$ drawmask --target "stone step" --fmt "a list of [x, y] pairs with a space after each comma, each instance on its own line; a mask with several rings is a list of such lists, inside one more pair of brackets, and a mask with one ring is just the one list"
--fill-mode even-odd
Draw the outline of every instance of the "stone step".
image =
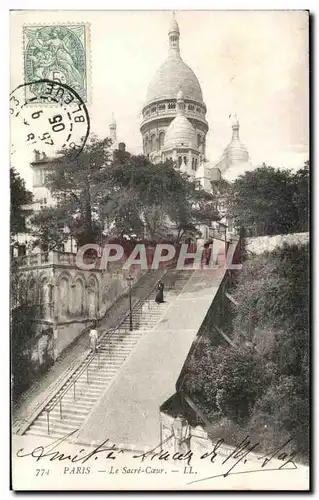
[[78, 403], [84, 406], [83, 407], [83, 408], [90, 409], [97, 398], [93, 396], [88, 398], [87, 398], [85, 394], [81, 395], [80, 395], [76, 393], [76, 399], [74, 402], [73, 395], [68, 395], [64, 396], [63, 400], [64, 400], [70, 404]]
[[64, 432], [56, 432], [52, 431], [48, 436], [48, 432], [41, 428], [42, 429], [33, 429], [29, 428], [25, 433], [25, 435], [32, 435], [37, 436], [50, 437], [56, 439], [58, 439], [64, 437], [66, 433]]
[[[100, 354], [89, 364], [89, 375], [90, 381], [88, 385], [86, 371], [76, 380], [76, 398], [74, 401], [72, 382], [80, 372], [81, 366], [70, 379], [70, 390], [63, 396], [62, 409], [63, 420], [60, 419], [60, 410], [58, 398], [67, 385], [62, 389], [52, 401], [57, 401], [56, 405], [50, 413], [50, 436], [55, 437], [64, 436], [66, 432], [76, 429], [89, 412], [97, 400], [108, 387], [135, 346], [145, 331], [153, 329], [165, 314], [171, 303], [180, 293], [194, 271], [183, 271], [183, 274], [177, 274], [175, 283], [164, 291], [165, 303], [159, 305], [155, 303], [153, 295], [149, 301], [145, 301], [140, 309], [133, 311], [132, 317], [134, 330], [130, 331], [130, 317], [126, 319], [116, 331], [108, 336], [105, 329], [100, 332], [106, 335], [101, 340]], [[28, 430], [26, 434], [34, 434], [47, 436], [46, 428], [47, 424], [46, 412], [44, 410]]]
[[[81, 393], [80, 390], [76, 393], [76, 401], [83, 403], [83, 406], [88, 407], [94, 403], [96, 399], [96, 398], [92, 393], [92, 395], [87, 391]], [[73, 394], [68, 395], [67, 393], [63, 398], [64, 400], [68, 401], [74, 401], [73, 396]]]
[[133, 349], [124, 346], [122, 347], [115, 344], [110, 349], [108, 346], [104, 346], [106, 347], [100, 349], [101, 354], [100, 359], [105, 361], [110, 355], [123, 355], [129, 352]]
[[[56, 419], [50, 418], [49, 421], [49, 425], [51, 429], [55, 428], [60, 430], [65, 433], [70, 432], [78, 428], [78, 423], [74, 423], [70, 420], [67, 422], [62, 419]], [[41, 417], [38, 418], [35, 424], [31, 424], [30, 430], [41, 429], [47, 429], [47, 419], [45, 415], [45, 418], [41, 419]]]
[[90, 392], [91, 394], [98, 393], [101, 391], [101, 385], [103, 389], [104, 382], [101, 383], [97, 385], [93, 385], [93, 383], [86, 384], [88, 383], [83, 383], [81, 386], [79, 383], [78, 388], [80, 394], [81, 390], [82, 389], [86, 390], [90, 390]]
[[[80, 424], [85, 419], [89, 412], [81, 413], [76, 409], [68, 407], [67, 410], [63, 405], [62, 410], [62, 420], [67, 421], [71, 420], [74, 421], [78, 421]], [[50, 422], [51, 420], [52, 419], [60, 419], [60, 411], [58, 410], [54, 410], [50, 412]], [[46, 414], [43, 417], [47, 422], [46, 417], [47, 419]], [[41, 415], [38, 419], [42, 421], [42, 416]]]

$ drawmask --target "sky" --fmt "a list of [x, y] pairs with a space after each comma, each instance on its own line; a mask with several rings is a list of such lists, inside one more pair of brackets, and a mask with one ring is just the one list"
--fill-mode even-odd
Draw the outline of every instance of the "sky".
[[[180, 30], [180, 45], [182, 58], [194, 71], [200, 83], [207, 108], [206, 118], [209, 124], [209, 131], [207, 135], [207, 158], [212, 162], [217, 161], [231, 138], [230, 113], [236, 113], [240, 122], [240, 138], [247, 147], [253, 166], [264, 162], [273, 166], [297, 169], [308, 159], [309, 141], [309, 115], [308, 22], [307, 13], [302, 11], [176, 11], [176, 17]], [[168, 51], [168, 29], [172, 16], [172, 11], [19, 11], [11, 12], [10, 40], [11, 54], [10, 84], [11, 90], [23, 82], [23, 57], [22, 26], [39, 24], [88, 23], [90, 34], [86, 50], [89, 64], [89, 87], [90, 101], [88, 106], [91, 122], [91, 131], [102, 138], [108, 135], [112, 111], [116, 118], [118, 139], [126, 143], [128, 150], [134, 154], [142, 153], [142, 144], [140, 132], [141, 112], [146, 96], [148, 85], [159, 66], [165, 61]], [[29, 163], [33, 159], [32, 150], [17, 151], [12, 157], [12, 163], [26, 180], [28, 188], [32, 188], [32, 173]]]

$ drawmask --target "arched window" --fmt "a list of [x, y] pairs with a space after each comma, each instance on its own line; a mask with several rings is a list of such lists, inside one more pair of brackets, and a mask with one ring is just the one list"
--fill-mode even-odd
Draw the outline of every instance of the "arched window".
[[160, 149], [162, 149], [164, 145], [164, 140], [165, 134], [164, 132], [160, 132], [159, 137], [159, 145]]
[[201, 136], [199, 133], [197, 136], [197, 147], [199, 147], [201, 143]]
[[178, 158], [178, 167], [179, 169], [182, 163], [182, 158], [180, 155]]
[[155, 150], [156, 148], [156, 137], [154, 133], [151, 137], [151, 151]]
[[193, 169], [197, 170], [197, 161], [198, 161], [196, 157], [194, 161], [194, 166], [195, 168]]
[[185, 155], [183, 158], [185, 165], [187, 165], [188, 161], [187, 157]]
[[195, 170], [194, 161], [194, 156], [192, 159], [192, 170]]

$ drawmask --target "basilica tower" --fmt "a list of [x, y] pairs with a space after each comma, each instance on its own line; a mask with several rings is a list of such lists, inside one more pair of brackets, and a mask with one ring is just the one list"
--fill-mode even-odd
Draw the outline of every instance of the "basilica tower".
[[[194, 131], [191, 147], [199, 161], [205, 159], [206, 136], [208, 129], [208, 124], [206, 120], [206, 106], [203, 100], [202, 91], [198, 79], [192, 70], [182, 59], [180, 53], [180, 32], [177, 22], [173, 16], [168, 33], [169, 45], [168, 56], [166, 60], [159, 68], [149, 86], [144, 107], [142, 111], [143, 119], [140, 129], [143, 140], [143, 152], [151, 158], [156, 163], [164, 160], [167, 155], [167, 141], [165, 142], [166, 133], [171, 123], [178, 114], [177, 94], [182, 91], [182, 113], [189, 123]], [[175, 130], [174, 138], [178, 141]], [[183, 128], [185, 132], [185, 122]]]
[[239, 135], [239, 127], [240, 129], [239, 121], [236, 114], [230, 115], [232, 119], [231, 127], [232, 129], [232, 137], [230, 142], [225, 149], [222, 156], [219, 160], [215, 165], [216, 168], [218, 168], [225, 179], [230, 180], [243, 172], [248, 169], [249, 170], [251, 169], [251, 165], [248, 152], [246, 147], [241, 141]]

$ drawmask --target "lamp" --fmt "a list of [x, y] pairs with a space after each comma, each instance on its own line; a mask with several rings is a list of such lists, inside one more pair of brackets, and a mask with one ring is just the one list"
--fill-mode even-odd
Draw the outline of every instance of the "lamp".
[[131, 290], [131, 286], [132, 282], [134, 279], [130, 274], [126, 279], [128, 283], [129, 287], [129, 305], [130, 314], [129, 316], [130, 326], [129, 328], [131, 332], [133, 330], [133, 326], [132, 309], [132, 301]]
[[186, 419], [180, 414], [174, 419], [172, 426], [172, 430], [174, 437], [178, 443], [180, 443], [187, 438], [188, 438], [189, 430], [189, 425]]

